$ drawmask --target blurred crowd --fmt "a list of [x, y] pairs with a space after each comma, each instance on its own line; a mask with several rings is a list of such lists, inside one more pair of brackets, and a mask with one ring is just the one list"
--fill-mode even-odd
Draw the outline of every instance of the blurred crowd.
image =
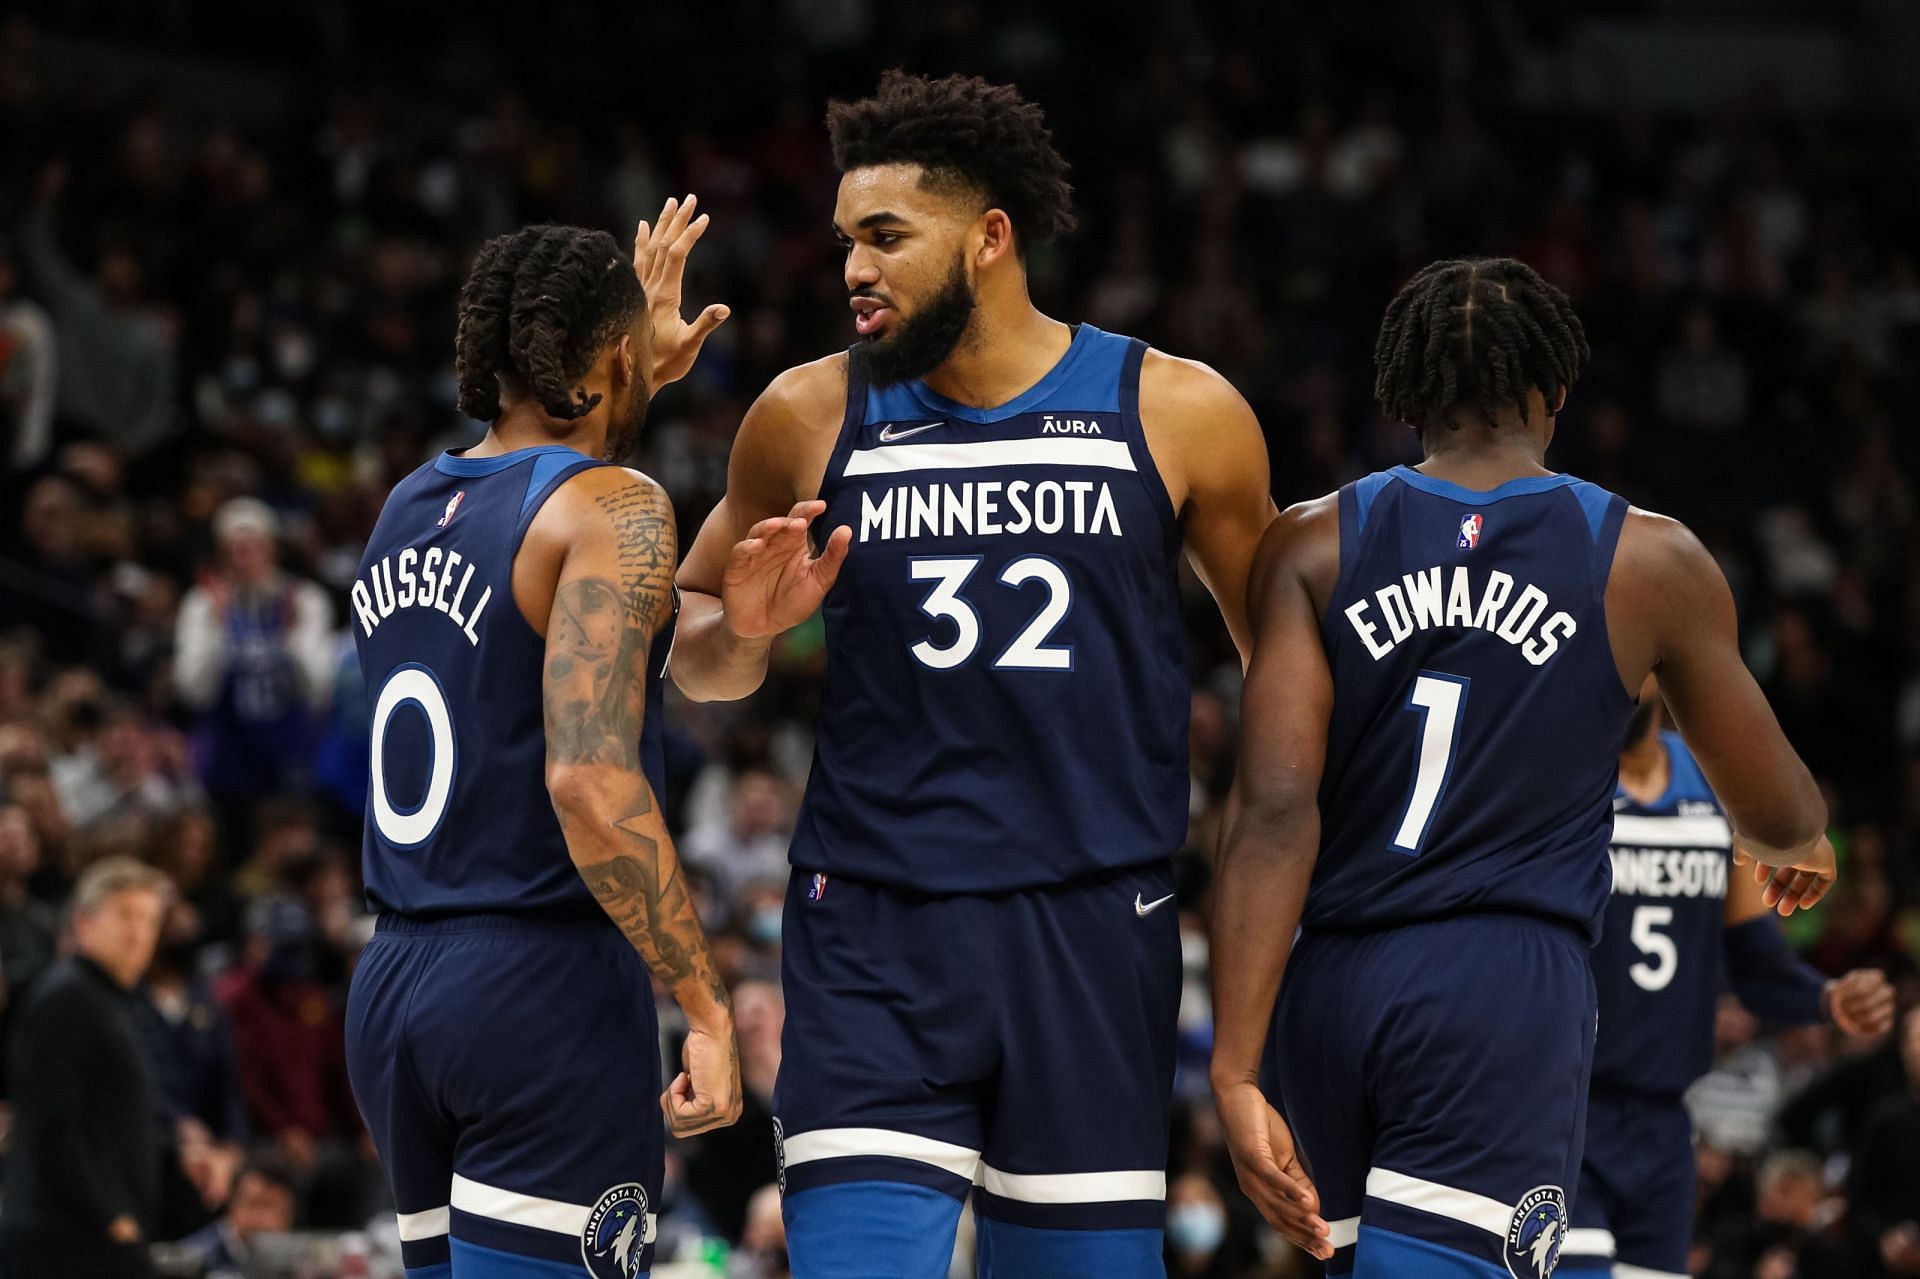
[[[1073, 168], [1082, 232], [1031, 264], [1041, 306], [1215, 364], [1261, 414], [1283, 504], [1414, 456], [1415, 440], [1371, 405], [1371, 335], [1395, 286], [1433, 256], [1517, 254], [1572, 294], [1595, 348], [1550, 460], [1699, 530], [1734, 583], [1748, 660], [1832, 801], [1842, 887], [1789, 935], [1824, 972], [1884, 965], [1913, 1000], [1920, 908], [1920, 440], [1897, 424], [1920, 384], [1920, 129], [1869, 113], [1797, 114], [1763, 83], [1692, 119], [1621, 107], [1599, 118], [1521, 108], [1511, 83], [1515, 41], [1553, 41], [1553, 6], [1387, 3], [1202, 7], [945, 3], [902, 12], [864, 1], [738, 3], [696, 13], [555, 3], [509, 46], [446, 5], [362, 7], [312, 0], [275, 7], [285, 40], [235, 3], [27, 5], [0, 26], [0, 1016], [11, 1019], [74, 940], [67, 898], [89, 866], [131, 857], [167, 883], [152, 962], [135, 991], [167, 1187], [146, 1239], [218, 1241], [225, 1253], [173, 1251], [181, 1274], [233, 1264], [262, 1231], [365, 1229], [378, 1257], [392, 1218], [344, 1077], [341, 1002], [368, 920], [357, 889], [368, 714], [341, 605], [388, 487], [438, 449], [473, 443], [483, 430], [454, 409], [453, 294], [483, 238], [542, 218], [624, 231], [687, 189], [713, 217], [687, 296], [734, 310], [687, 382], [656, 400], [639, 461], [673, 494], [686, 539], [722, 491], [732, 428], [773, 373], [848, 343], [821, 115], [826, 97], [859, 95], [886, 65], [1010, 78], [1044, 105]], [[1920, 1018], [1879, 1044], [1770, 1032], [1730, 1005], [1720, 1021], [1721, 1064], [1696, 1092], [1701, 1188], [1696, 1273], [1727, 1279], [1920, 1274]], [[675, 1146], [669, 1161], [661, 1257], [741, 1279], [784, 1275], [769, 1102], [780, 1053], [779, 931], [786, 839], [806, 772], [822, 663], [817, 622], [782, 639], [765, 689], [741, 705], [670, 703], [669, 814], [737, 1005], [748, 1106], [740, 1126]], [[1170, 1274], [1235, 1278], [1313, 1273], [1240, 1200], [1206, 1093], [1208, 857], [1233, 761], [1239, 666], [1205, 592], [1192, 582], [1192, 828], [1179, 862], [1186, 986], [1167, 1242]], [[1093, 66], [1075, 34], [1097, 21], [1113, 45]]]

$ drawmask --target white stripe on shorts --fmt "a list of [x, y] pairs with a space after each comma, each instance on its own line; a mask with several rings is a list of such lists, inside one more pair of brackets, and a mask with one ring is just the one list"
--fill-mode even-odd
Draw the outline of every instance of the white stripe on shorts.
[[1166, 1179], [1164, 1170], [1119, 1171], [1055, 1174], [1009, 1174], [982, 1163], [980, 1169], [980, 1184], [987, 1192], [1000, 1197], [1027, 1203], [1048, 1204], [1081, 1204], [1120, 1201], [1165, 1200]]
[[1611, 1260], [1615, 1251], [1615, 1238], [1609, 1230], [1598, 1228], [1571, 1228], [1566, 1232], [1561, 1251], [1561, 1256], [1595, 1257]]
[[1329, 1222], [1329, 1242], [1337, 1249], [1356, 1244], [1361, 1218], [1356, 1216]]
[[1364, 1191], [1368, 1196], [1453, 1219], [1503, 1237], [1507, 1234], [1512, 1221], [1514, 1207], [1482, 1195], [1457, 1189], [1381, 1168], [1375, 1166], [1368, 1174]]
[[399, 1239], [403, 1242], [413, 1242], [448, 1235], [450, 1227], [450, 1209], [447, 1205], [436, 1208], [412, 1213], [396, 1213]]
[[[476, 1182], [457, 1174], [452, 1179], [450, 1206], [470, 1214], [560, 1234], [578, 1236], [583, 1233], [592, 1211], [590, 1207], [510, 1191]], [[642, 1242], [651, 1242], [656, 1235], [657, 1216], [650, 1212], [646, 1217]]]
[[788, 1167], [823, 1159], [847, 1157], [876, 1156], [906, 1159], [940, 1168], [972, 1182], [980, 1166], [980, 1152], [954, 1144], [913, 1134], [874, 1128], [831, 1128], [786, 1135], [782, 1143], [784, 1163]]
[[1642, 1267], [1625, 1265], [1616, 1263], [1613, 1268], [1613, 1279], [1690, 1279], [1685, 1273], [1659, 1271]]

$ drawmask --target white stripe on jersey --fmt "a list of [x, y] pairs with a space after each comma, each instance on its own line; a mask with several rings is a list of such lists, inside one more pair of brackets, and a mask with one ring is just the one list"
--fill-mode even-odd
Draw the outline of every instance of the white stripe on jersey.
[[1726, 818], [1720, 815], [1682, 816], [1656, 816], [1632, 814], [1615, 814], [1611, 845], [1618, 847], [1702, 848], [1726, 848], [1731, 845], [1732, 833]]
[[905, 445], [853, 451], [842, 474], [847, 477], [931, 470], [978, 469], [1041, 465], [1074, 466], [1130, 471], [1137, 471], [1129, 446], [1124, 440], [1107, 440], [1045, 437], [959, 443]]

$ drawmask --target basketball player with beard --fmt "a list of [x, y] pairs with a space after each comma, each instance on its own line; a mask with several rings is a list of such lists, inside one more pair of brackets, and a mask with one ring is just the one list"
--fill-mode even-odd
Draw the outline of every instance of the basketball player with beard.
[[1037, 108], [1011, 88], [965, 77], [931, 80], [893, 72], [867, 101], [834, 104], [827, 119], [840, 180], [835, 216], [857, 339], [853, 349], [783, 373], [754, 404], [735, 439], [727, 490], [678, 573], [683, 605], [672, 675], [694, 699], [744, 698], [762, 683], [773, 638], [824, 607], [828, 665], [813, 768], [794, 840], [783, 940], [787, 1017], [777, 1097], [791, 1261], [799, 1279], [944, 1276], [962, 1203], [973, 1194], [982, 1275], [1160, 1276], [1168, 1123], [1181, 962], [1169, 858], [1187, 831], [1189, 686], [1179, 580], [1183, 552], [1209, 587], [1243, 656], [1247, 647], [1245, 588], [1254, 548], [1274, 514], [1261, 429], [1244, 400], [1213, 370], [1038, 311], [1027, 293], [1029, 256], [1073, 225], [1066, 171]]

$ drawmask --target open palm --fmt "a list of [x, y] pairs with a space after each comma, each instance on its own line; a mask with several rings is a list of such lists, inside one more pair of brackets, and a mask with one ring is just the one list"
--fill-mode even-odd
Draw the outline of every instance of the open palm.
[[732, 550], [722, 580], [722, 599], [729, 626], [744, 638], [771, 637], [806, 620], [818, 609], [844, 562], [853, 530], [844, 526], [832, 532], [819, 554], [815, 556], [807, 533], [812, 521], [825, 511], [826, 503], [816, 500], [796, 504], [787, 516], [760, 521]]
[[687, 375], [705, 341], [731, 313], [724, 304], [709, 305], [689, 324], [681, 316], [683, 277], [688, 256], [709, 225], [708, 215], [693, 216], [698, 198], [690, 193], [684, 200], [668, 199], [656, 223], [639, 222], [634, 245], [633, 268], [645, 292], [653, 330], [653, 368], [648, 390], [654, 391]]

